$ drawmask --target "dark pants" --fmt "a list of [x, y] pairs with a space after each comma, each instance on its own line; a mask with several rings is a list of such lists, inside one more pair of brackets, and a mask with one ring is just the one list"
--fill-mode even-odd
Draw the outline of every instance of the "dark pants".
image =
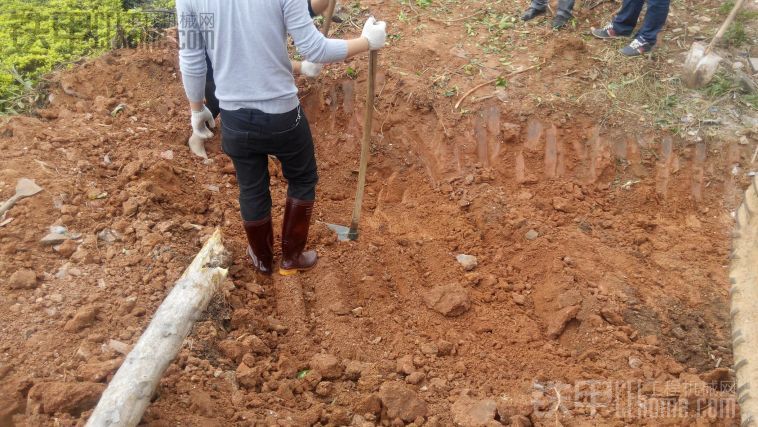
[[[568, 18], [572, 18], [572, 11], [574, 6], [575, 0], [559, 0], [556, 14], [561, 15]], [[548, 5], [548, 0], [532, 0], [530, 7], [538, 10], [542, 11], [546, 9]]]
[[294, 198], [307, 201], [315, 201], [315, 190], [318, 179], [317, 168], [312, 137], [307, 119], [300, 107], [283, 114], [269, 114], [253, 109], [242, 109], [234, 111], [221, 110], [222, 134], [222, 149], [231, 158], [235, 168], [240, 192], [239, 198], [242, 217], [244, 221], [254, 221], [262, 219], [270, 214], [272, 204], [269, 186], [270, 179], [268, 167], [269, 155], [277, 157], [281, 161], [283, 175], [288, 180], [288, 196]]
[[206, 75], [205, 96], [205, 103], [206, 107], [210, 110], [214, 118], [218, 117], [220, 110], [219, 101], [216, 97], [215, 93], [216, 87], [213, 73], [213, 69], [212, 64], [209, 57], [206, 52], [205, 56], [207, 69]]
[[[651, 45], [656, 43], [658, 34], [663, 27], [666, 21], [669, 12], [670, 0], [647, 0], [647, 11], [643, 23], [635, 37]], [[644, 4], [646, 0], [624, 0], [621, 8], [617, 15], [614, 17], [613, 24], [614, 31], [620, 35], [630, 35], [636, 25]]]

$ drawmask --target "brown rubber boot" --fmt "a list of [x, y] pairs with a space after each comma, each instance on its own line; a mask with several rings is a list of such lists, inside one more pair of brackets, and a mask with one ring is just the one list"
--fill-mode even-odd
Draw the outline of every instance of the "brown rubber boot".
[[286, 202], [282, 230], [282, 258], [279, 271], [281, 275], [286, 276], [309, 270], [313, 268], [317, 261], [317, 255], [314, 250], [304, 251], [307, 240], [313, 206], [315, 202], [300, 200], [288, 197]]
[[255, 221], [243, 221], [243, 225], [246, 233], [249, 244], [247, 252], [251, 259], [253, 266], [258, 273], [268, 276], [272, 275], [273, 265], [273, 231], [271, 217], [270, 215], [263, 219]]

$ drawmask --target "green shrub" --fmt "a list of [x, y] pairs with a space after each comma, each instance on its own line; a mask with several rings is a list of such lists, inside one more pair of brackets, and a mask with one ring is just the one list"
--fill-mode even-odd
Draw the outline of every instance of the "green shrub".
[[159, 8], [173, 11], [173, 0], [136, 1], [132, 0], [1, 0], [0, 5], [0, 114], [18, 111], [29, 105], [18, 105], [28, 101], [27, 91], [38, 83], [40, 78], [58, 66], [67, 64], [89, 55], [96, 55], [113, 47], [134, 46], [140, 42], [148, 41], [154, 36], [152, 28], [161, 24], [155, 21], [165, 17], [144, 11]]

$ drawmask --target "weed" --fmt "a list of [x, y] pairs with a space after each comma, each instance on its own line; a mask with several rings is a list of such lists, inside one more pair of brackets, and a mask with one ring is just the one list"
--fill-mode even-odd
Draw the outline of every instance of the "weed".
[[356, 79], [358, 75], [358, 71], [352, 67], [347, 67], [346, 71], [346, 75], [350, 78], [352, 79]]
[[429, 7], [432, 3], [432, 0], [415, 0], [416, 5], [420, 7], [425, 8]]
[[727, 45], [732, 46], [740, 46], [748, 41], [748, 37], [746, 33], [744, 24], [740, 20], [736, 20], [728, 29], [724, 35], [723, 40]]
[[704, 88], [702, 90], [705, 95], [711, 98], [717, 98], [725, 95], [735, 89], [735, 86], [731, 79], [729, 79], [724, 73], [719, 73], [714, 76], [712, 81]]
[[754, 109], [758, 109], [758, 94], [752, 94], [748, 95], [745, 95], [741, 97], [742, 101], [750, 107]]

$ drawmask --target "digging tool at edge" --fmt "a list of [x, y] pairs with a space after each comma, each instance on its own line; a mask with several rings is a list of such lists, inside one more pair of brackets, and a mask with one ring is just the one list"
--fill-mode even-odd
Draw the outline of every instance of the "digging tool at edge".
[[358, 231], [365, 185], [367, 166], [370, 154], [370, 143], [372, 131], [372, 127], [375, 89], [375, 80], [378, 51], [374, 50], [370, 52], [369, 59], [368, 92], [366, 102], [366, 110], [363, 137], [361, 149], [360, 165], [359, 172], [357, 190], [351, 224], [349, 227], [335, 224], [326, 223], [327, 227], [334, 231], [337, 235], [340, 241], [354, 240], [358, 239], [359, 231]]
[[684, 63], [682, 76], [684, 84], [690, 88], [698, 88], [707, 84], [713, 77], [722, 58], [721, 56], [713, 52], [713, 48], [721, 39], [741, 8], [745, 0], [737, 0], [734, 5], [730, 13], [710, 43], [707, 47], [702, 43], [698, 42], [694, 42]]
[[18, 179], [14, 195], [0, 205], [0, 218], [21, 199], [32, 196], [44, 190], [32, 180], [25, 178]]
[[323, 18], [324, 18], [321, 30], [323, 35], [327, 38], [329, 32], [333, 17], [336, 6], [336, 0], [329, 0], [329, 2], [326, 10], [325, 10]]

